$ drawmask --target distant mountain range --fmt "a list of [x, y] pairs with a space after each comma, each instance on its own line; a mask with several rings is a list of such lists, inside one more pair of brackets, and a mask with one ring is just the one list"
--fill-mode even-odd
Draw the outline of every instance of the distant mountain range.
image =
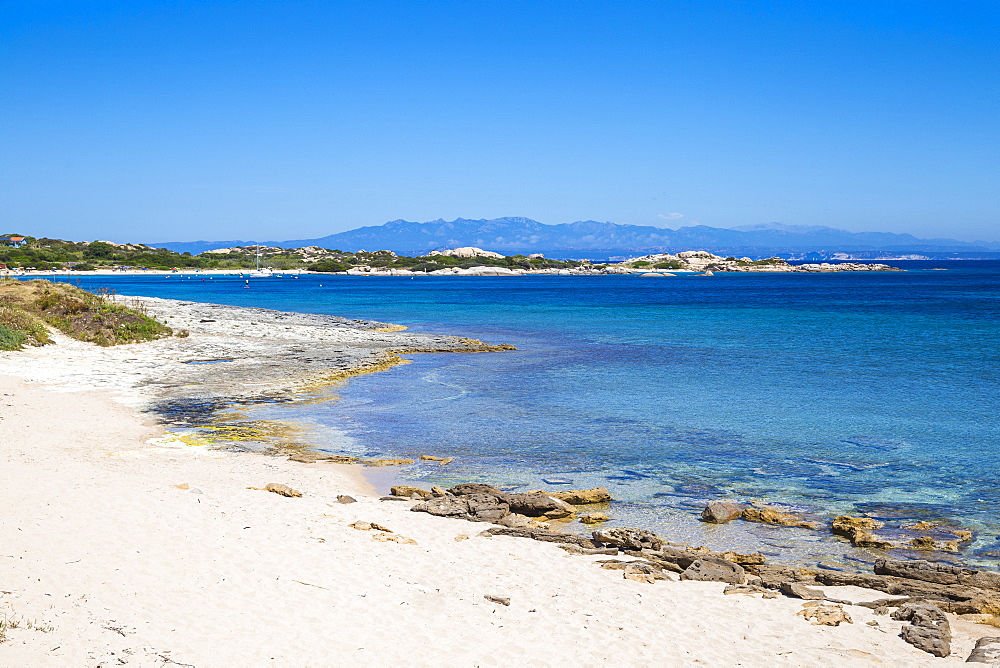
[[312, 239], [254, 241], [240, 240], [155, 243], [151, 246], [195, 254], [214, 249], [259, 244], [287, 248], [313, 246], [355, 252], [361, 250], [390, 250], [400, 255], [419, 256], [434, 250], [473, 246], [510, 255], [542, 253], [549, 257], [565, 259], [616, 259], [653, 253], [704, 250], [723, 255], [746, 256], [756, 259], [775, 256], [790, 259], [820, 260], [831, 259], [1000, 259], [1000, 242], [966, 242], [950, 239], [922, 239], [909, 234], [874, 232], [855, 232], [820, 226], [799, 226], [774, 223], [725, 229], [698, 225], [676, 229], [587, 221], [550, 225], [520, 216], [493, 219], [416, 222], [397, 220]]

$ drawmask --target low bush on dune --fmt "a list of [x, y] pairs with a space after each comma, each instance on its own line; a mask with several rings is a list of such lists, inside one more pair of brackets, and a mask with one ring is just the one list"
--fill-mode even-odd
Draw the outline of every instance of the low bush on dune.
[[20, 350], [23, 346], [27, 339], [27, 336], [21, 332], [15, 330], [11, 330], [3, 326], [0, 326], [0, 350]]
[[0, 327], [11, 334], [0, 331], [0, 349], [20, 349], [24, 344], [41, 345], [51, 342], [46, 325], [53, 327], [75, 339], [105, 346], [157, 339], [171, 334], [172, 330], [136, 309], [112, 302], [106, 296], [96, 295], [70, 285], [40, 280], [26, 281], [11, 281], [0, 284]]
[[7, 350], [15, 350], [20, 349], [25, 345], [43, 345], [50, 342], [49, 333], [44, 323], [37, 317], [9, 303], [0, 303], [0, 349]]

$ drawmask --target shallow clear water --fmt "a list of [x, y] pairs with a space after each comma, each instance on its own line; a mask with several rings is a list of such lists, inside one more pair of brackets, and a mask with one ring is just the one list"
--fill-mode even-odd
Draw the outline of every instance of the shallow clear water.
[[[457, 457], [455, 464], [415, 466], [400, 474], [438, 484], [475, 478], [535, 489], [549, 476], [569, 478], [573, 487], [603, 485], [622, 501], [611, 508], [618, 523], [640, 523], [675, 537], [719, 546], [770, 540], [780, 550], [817, 541], [809, 532], [761, 527], [703, 527], [695, 519], [705, 500], [722, 496], [783, 502], [825, 515], [863, 511], [954, 520], [978, 532], [968, 556], [996, 564], [1000, 455], [1000, 262], [900, 262], [907, 272], [823, 274], [723, 274], [649, 279], [636, 276], [564, 277], [320, 277], [258, 279], [247, 291], [239, 278], [127, 277], [81, 279], [82, 288], [114, 287], [118, 292], [366, 318], [404, 324], [415, 330], [454, 334], [516, 344], [518, 351], [493, 354], [411, 355], [412, 363], [352, 380], [338, 391], [340, 401], [308, 406], [271, 405], [257, 409], [256, 416], [305, 420], [347, 432], [356, 451], [382, 455], [438, 454]], [[813, 556], [845, 552], [843, 545], [822, 539]]]

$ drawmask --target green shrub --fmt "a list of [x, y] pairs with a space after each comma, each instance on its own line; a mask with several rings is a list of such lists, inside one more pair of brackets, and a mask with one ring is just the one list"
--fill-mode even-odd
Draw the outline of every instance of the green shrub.
[[323, 272], [346, 272], [350, 267], [343, 263], [327, 259], [325, 260], [321, 260], [307, 267], [309, 271]]
[[0, 304], [0, 327], [19, 334], [25, 337], [24, 343], [35, 345], [43, 345], [51, 342], [48, 331], [44, 324], [31, 314], [12, 305]]
[[20, 350], [27, 341], [27, 336], [21, 332], [12, 330], [0, 325], [0, 350]]
[[654, 264], [654, 268], [661, 269], [680, 269], [684, 267], [684, 263], [678, 260], [669, 260]]
[[105, 346], [154, 339], [170, 335], [173, 330], [137, 310], [69, 285], [40, 280], [14, 282], [0, 286], [0, 324], [10, 330], [24, 333], [29, 343], [41, 344], [50, 342], [45, 324], [60, 330], [72, 338]]

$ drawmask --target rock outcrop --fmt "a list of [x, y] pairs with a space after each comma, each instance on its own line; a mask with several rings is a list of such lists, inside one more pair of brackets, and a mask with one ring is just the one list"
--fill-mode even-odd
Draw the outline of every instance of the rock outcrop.
[[494, 527], [486, 530], [483, 534], [529, 538], [543, 542], [564, 543], [574, 545], [588, 549], [598, 549], [602, 546], [595, 541], [579, 535], [567, 533], [551, 531], [543, 529], [531, 529]]
[[857, 547], [872, 547], [880, 549], [887, 549], [892, 546], [889, 542], [875, 538], [872, 532], [883, 527], [883, 523], [868, 517], [855, 517], [844, 515], [835, 518], [830, 525], [832, 533], [846, 537]]
[[819, 625], [838, 626], [842, 623], [853, 623], [853, 621], [848, 613], [843, 609], [841, 605], [825, 605], [815, 602], [803, 603], [804, 608], [795, 614], [803, 617], [807, 620], [812, 620], [813, 625]]
[[743, 584], [746, 579], [746, 571], [739, 565], [719, 557], [707, 556], [695, 560], [680, 574], [681, 580], [711, 581], [724, 582], [735, 585]]
[[818, 528], [816, 524], [805, 520], [793, 514], [785, 512], [775, 508], [759, 504], [755, 504], [742, 511], [741, 516], [743, 520], [776, 525], [814, 529]]
[[543, 493], [510, 494], [501, 493], [495, 496], [508, 505], [511, 512], [519, 513], [531, 517], [543, 517], [554, 519], [571, 516], [576, 509], [570, 504]]
[[989, 590], [1000, 591], [1000, 572], [981, 571], [953, 565], [932, 563], [923, 560], [905, 561], [886, 559], [877, 559], [874, 564], [874, 573], [881, 575], [887, 575], [947, 585], [959, 585]]
[[460, 496], [435, 497], [414, 506], [410, 509], [417, 512], [425, 512], [432, 515], [462, 519], [480, 522], [496, 522], [510, 513], [509, 505], [501, 501], [495, 496], [487, 494], [468, 494]]
[[946, 657], [950, 655], [951, 630], [950, 625], [944, 613], [937, 607], [927, 602], [909, 602], [904, 604], [892, 614], [892, 619], [911, 622], [901, 629], [901, 635], [904, 640], [915, 647], [938, 657]]
[[654, 532], [643, 529], [633, 528], [615, 528], [595, 531], [592, 534], [594, 540], [604, 544], [614, 546], [624, 550], [658, 550], [663, 547], [663, 541]]
[[702, 521], [709, 523], [725, 523], [740, 518], [747, 506], [734, 501], [723, 499], [710, 502], [702, 512], [701, 517]]
[[779, 589], [786, 595], [807, 600], [822, 600], [826, 598], [823, 592], [817, 589], [812, 588], [801, 582], [794, 581], [782, 582]]
[[462, 483], [449, 488], [447, 491], [452, 494], [458, 496], [472, 494], [487, 494], [495, 496], [499, 496], [504, 493], [497, 488], [491, 485], [480, 483]]
[[390, 490], [391, 495], [410, 498], [416, 495], [422, 498], [428, 499], [434, 497], [433, 493], [414, 486], [406, 485], [397, 485], [391, 487]]
[[1000, 664], [1000, 637], [983, 637], [978, 640], [974, 649], [966, 661], [968, 663], [983, 663], [995, 665]]
[[587, 490], [567, 490], [563, 491], [547, 492], [548, 495], [570, 504], [575, 505], [585, 505], [607, 503], [613, 500], [607, 488], [602, 487], [598, 487]]

